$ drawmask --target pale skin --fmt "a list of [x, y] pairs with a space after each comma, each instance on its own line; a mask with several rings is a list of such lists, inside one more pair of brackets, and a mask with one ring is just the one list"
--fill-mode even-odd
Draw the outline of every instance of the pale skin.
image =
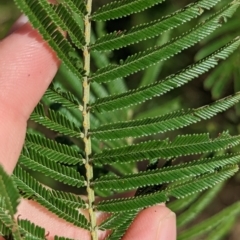
[[[8, 36], [0, 41], [0, 117], [1, 115], [0, 128], [1, 135], [0, 142], [0, 163], [9, 174], [11, 174], [16, 164], [23, 145], [26, 131], [27, 121], [31, 113], [49, 85], [57, 71], [59, 65], [59, 61], [56, 56], [42, 39], [36, 31], [32, 29], [23, 17], [16, 22]], [[175, 214], [162, 204], [143, 210], [136, 218], [128, 231], [123, 238], [125, 240], [176, 240], [176, 221]], [[53, 239], [54, 235], [62, 236], [75, 239], [90, 240], [89, 234], [86, 230], [80, 229], [65, 221], [59, 218], [36, 203], [31, 201], [22, 199], [18, 207], [18, 211], [17, 216], [23, 219], [28, 219], [36, 224], [45, 228], [48, 233], [47, 239]], [[99, 231], [99, 239], [104, 239], [107, 233]], [[98, 213], [99, 219], [102, 214]]]

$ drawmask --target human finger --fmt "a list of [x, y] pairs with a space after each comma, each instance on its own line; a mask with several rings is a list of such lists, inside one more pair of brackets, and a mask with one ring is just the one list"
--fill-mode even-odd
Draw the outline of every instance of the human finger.
[[158, 205], [145, 209], [139, 213], [122, 240], [137, 240], [141, 239], [148, 240], [176, 240], [176, 217], [174, 213], [169, 209], [163, 205]]
[[1, 135], [0, 142], [0, 163], [9, 174], [11, 174], [16, 164], [22, 148], [26, 131], [26, 127], [29, 116], [49, 85], [57, 70], [59, 63], [56, 56], [47, 44], [42, 39], [36, 30], [33, 30], [28, 23], [21, 23], [21, 26], [0, 42], [0, 89], [0, 113], [1, 117], [0, 128]]

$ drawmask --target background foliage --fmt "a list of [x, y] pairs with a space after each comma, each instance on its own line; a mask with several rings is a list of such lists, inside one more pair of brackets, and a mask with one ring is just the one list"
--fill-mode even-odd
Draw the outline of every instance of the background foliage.
[[[184, 86], [173, 91], [169, 94], [165, 95], [145, 104], [135, 112], [133, 117], [129, 110], [127, 114], [133, 118], [138, 118], [154, 116], [156, 112], [160, 114], [183, 108], [195, 108], [207, 104], [213, 100], [233, 93], [240, 90], [240, 51], [236, 51], [227, 62], [196, 80]], [[217, 49], [221, 44], [228, 41], [239, 34], [240, 30], [240, 24], [238, 23], [240, 15], [240, 10], [234, 16], [233, 21], [229, 22], [223, 29], [219, 30], [210, 37], [196, 46], [185, 51], [164, 64], [159, 66], [160, 71], [156, 73], [159, 79], [190, 64], [195, 60], [205, 56], [206, 52], [199, 50], [204, 46], [212, 51]], [[235, 108], [218, 115], [210, 120], [201, 122], [193, 125], [187, 128], [180, 129], [174, 132], [174, 135], [187, 133], [209, 131], [214, 137], [224, 130], [229, 129], [231, 134], [234, 135], [239, 132], [240, 128], [239, 122], [240, 118], [240, 105], [238, 104]], [[240, 189], [240, 175], [237, 174], [227, 182], [223, 189], [218, 194], [213, 203], [206, 208], [195, 221], [199, 221], [204, 219], [226, 207], [240, 199], [239, 195]], [[138, 14], [126, 18], [112, 21], [105, 27], [110, 31], [118, 25], [120, 30], [141, 23], [156, 19], [160, 10], [159, 8], [154, 8], [142, 13], [140, 19]], [[0, 39], [4, 36], [15, 19], [19, 16], [19, 12], [16, 8], [11, 0], [0, 0]], [[148, 40], [120, 51], [115, 51], [115, 54], [109, 57], [114, 61], [124, 59], [127, 55], [151, 46], [154, 44], [154, 40]], [[166, 4], [161, 4], [161, 14], [171, 12], [180, 8], [191, 2], [186, 0], [184, 1], [171, 0]], [[64, 81], [67, 73], [62, 67], [56, 77], [55, 82], [72, 91], [76, 91], [75, 80], [68, 82]], [[237, 221], [226, 239], [237, 239], [240, 233], [240, 221]], [[180, 35], [179, 31], [183, 31], [190, 28], [196, 22], [192, 21], [183, 26], [183, 28], [170, 32], [171, 36]], [[138, 73], [131, 76], [132, 80], [127, 83], [129, 88], [134, 88], [136, 80], [144, 73]], [[45, 184], [64, 190], [65, 185], [59, 185], [47, 178]], [[104, 27], [99, 24], [96, 34], [101, 35]], [[180, 226], [184, 226], [184, 216], [180, 216], [178, 221]], [[98, 0], [94, 6], [96, 8], [107, 1]], [[30, 127], [43, 131], [47, 131], [44, 129], [40, 129], [31, 122], [29, 122]], [[140, 170], [146, 166], [139, 165]], [[224, 68], [224, 74], [219, 70]], [[169, 39], [168, 34], [164, 38]], [[52, 107], [57, 108], [57, 105]], [[45, 132], [46, 135], [50, 133]]]

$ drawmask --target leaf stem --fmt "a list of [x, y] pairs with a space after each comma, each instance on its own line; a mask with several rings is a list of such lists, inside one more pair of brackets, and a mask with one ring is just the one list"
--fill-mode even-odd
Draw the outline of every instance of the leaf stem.
[[90, 68], [90, 52], [88, 47], [90, 43], [91, 31], [91, 24], [90, 17], [92, 6], [92, 0], [87, 0], [86, 3], [87, 13], [84, 20], [85, 32], [85, 45], [83, 51], [84, 68], [85, 72], [85, 76], [83, 80], [83, 128], [85, 151], [85, 157], [86, 161], [85, 165], [86, 171], [87, 189], [89, 205], [89, 216], [90, 220], [91, 232], [91, 236], [92, 240], [98, 240], [97, 232], [96, 215], [93, 207], [95, 199], [94, 191], [91, 187], [91, 181], [93, 178], [93, 167], [90, 161], [91, 149], [91, 139], [88, 133], [90, 128], [90, 113], [88, 109], [90, 92], [90, 84], [89, 80]]

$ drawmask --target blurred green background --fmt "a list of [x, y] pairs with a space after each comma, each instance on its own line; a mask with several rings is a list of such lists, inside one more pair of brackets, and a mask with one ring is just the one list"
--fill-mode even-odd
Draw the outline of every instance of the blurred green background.
[[[220, 64], [220, 66], [201, 77], [187, 84], [183, 87], [161, 97], [154, 98], [154, 101], [149, 101], [144, 104], [134, 112], [132, 118], [141, 118], [166, 113], [172, 110], [192, 107], [196, 108], [209, 103], [216, 99], [229, 95], [240, 90], [240, 50], [238, 50], [227, 61]], [[196, 46], [189, 49], [160, 65], [156, 74], [156, 79], [160, 79], [185, 67], [191, 63], [207, 55], [226, 43], [236, 36], [240, 34], [240, 22], [239, 24], [240, 11], [238, 11], [232, 19], [227, 22], [225, 26], [218, 30], [211, 36], [206, 39]], [[210, 132], [212, 136], [216, 136], [224, 130], [228, 129], [232, 135], [240, 133], [240, 104], [235, 107], [211, 119], [174, 132], [174, 135], [181, 134], [203, 132]], [[108, 22], [106, 26], [97, 25], [95, 34], [101, 34], [101, 27], [105, 27], [108, 31], [129, 29], [132, 26], [152, 20], [157, 19], [165, 14], [168, 14], [192, 2], [187, 0], [168, 0], [164, 4], [148, 10], [143, 13], [122, 19]], [[240, 200], [240, 174], [229, 180], [223, 190], [200, 216], [198, 221], [203, 219], [215, 213], [234, 202]], [[167, 33], [164, 37], [159, 40], [155, 38], [115, 52], [109, 55], [111, 61], [115, 62], [125, 58], [129, 55], [155, 45], [157, 41], [163, 42], [170, 38], [178, 35], [194, 26], [200, 20], [198, 19], [186, 24], [172, 32]], [[14, 22], [20, 15], [20, 13], [14, 4], [12, 0], [0, 0], [0, 39], [4, 38]], [[230, 234], [223, 239], [235, 240], [240, 239], [240, 219], [237, 220]], [[131, 76], [131, 82], [127, 78], [126, 85], [130, 88], [135, 88], [140, 79], [144, 77], [144, 71]], [[111, 1], [101, 0], [95, 0], [93, 10], [105, 3]], [[61, 72], [57, 76], [59, 82], [65, 81]], [[219, 4], [214, 10], [216, 11], [223, 4]], [[234, 150], [239, 151], [240, 147]]]

